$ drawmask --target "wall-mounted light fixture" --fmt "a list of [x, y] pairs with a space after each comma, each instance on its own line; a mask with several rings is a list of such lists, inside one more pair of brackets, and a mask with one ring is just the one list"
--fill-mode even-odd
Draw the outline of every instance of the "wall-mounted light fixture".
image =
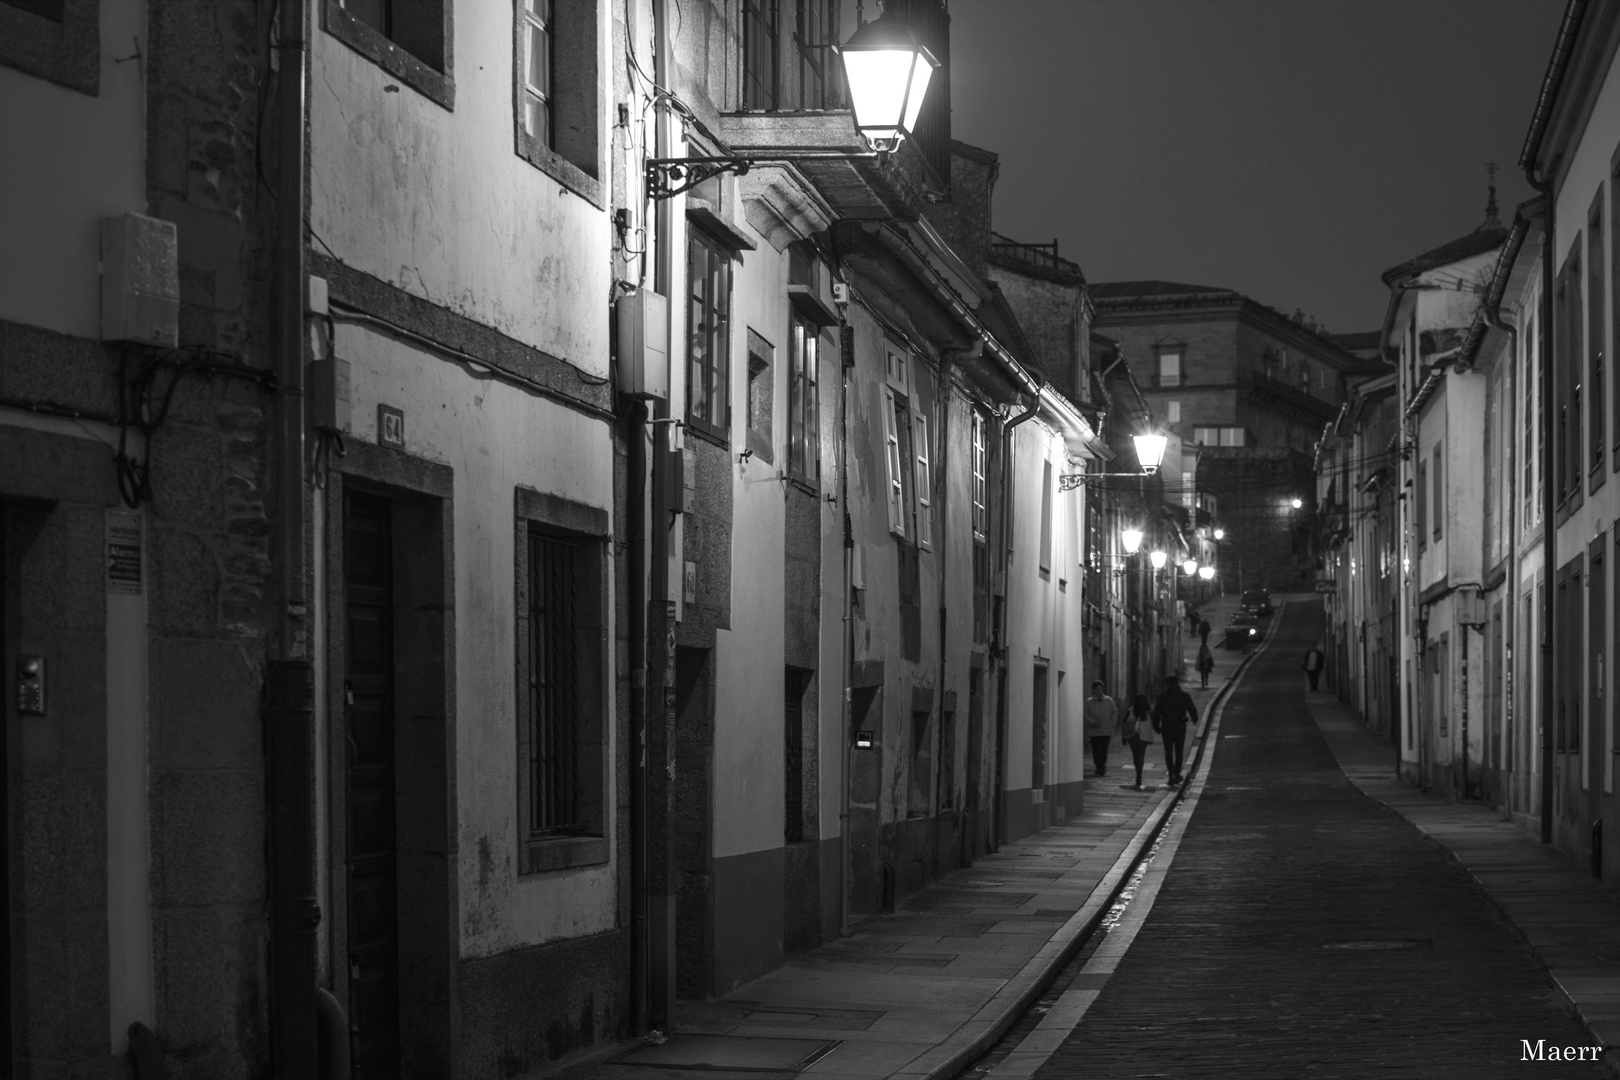
[[1210, 565], [1205, 565], [1198, 568], [1198, 574], [1201, 579], [1206, 582], [1212, 580], [1216, 572], [1214, 566]]
[[1225, 534], [1225, 530], [1217, 526], [1213, 531], [1213, 538], [1217, 541], [1224, 540]]
[[1198, 573], [1199, 567], [1197, 560], [1192, 558], [1188, 558], [1182, 562], [1182, 568], [1185, 574], [1190, 577]]
[[1149, 559], [1154, 570], [1162, 570], [1166, 565], [1168, 561], [1168, 553], [1162, 550], [1154, 550], [1149, 553]]
[[1127, 527], [1121, 531], [1122, 544], [1126, 555], [1134, 555], [1138, 553], [1144, 538], [1143, 530], [1132, 527]]
[[1168, 440], [1165, 435], [1154, 433], [1133, 435], [1140, 468], [1139, 473], [1084, 473], [1064, 474], [1059, 476], [1059, 491], [1067, 491], [1095, 481], [1116, 478], [1140, 478], [1155, 474], [1164, 456]]
[[808, 151], [789, 155], [733, 155], [648, 159], [645, 169], [647, 195], [655, 200], [680, 194], [713, 177], [728, 172], [744, 176], [754, 165], [789, 165], [818, 160], [876, 160], [894, 151], [914, 128], [937, 61], [915, 38], [907, 26], [894, 16], [886, 14], [861, 26], [838, 51], [842, 61], [855, 125], [872, 150], [864, 153]]

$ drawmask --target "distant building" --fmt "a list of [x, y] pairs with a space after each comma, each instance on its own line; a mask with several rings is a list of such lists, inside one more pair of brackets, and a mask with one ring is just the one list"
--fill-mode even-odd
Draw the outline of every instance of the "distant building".
[[1316, 567], [1311, 543], [1315, 495], [1312, 453], [1324, 426], [1336, 416], [1346, 393], [1345, 375], [1358, 366], [1358, 358], [1315, 330], [1230, 289], [1158, 281], [1127, 281], [1091, 285], [1088, 290], [1097, 310], [1096, 329], [1116, 340], [1156, 423], [1181, 440], [1179, 461], [1168, 453], [1162, 470], [1169, 497], [1193, 504], [1196, 492], [1215, 499], [1218, 525], [1226, 531], [1220, 550], [1220, 579], [1228, 591], [1261, 585], [1277, 590], [1311, 589]]

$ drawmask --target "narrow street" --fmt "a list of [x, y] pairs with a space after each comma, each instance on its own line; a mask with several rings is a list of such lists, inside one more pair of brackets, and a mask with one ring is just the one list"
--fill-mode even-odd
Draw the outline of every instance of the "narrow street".
[[1143, 925], [1110, 975], [1108, 961], [1094, 960], [1071, 985], [1101, 990], [1079, 1024], [1035, 1075], [1040, 1077], [1553, 1076], [1606, 1076], [1595, 1061], [1524, 1061], [1521, 1040], [1577, 1047], [1589, 1041], [1570, 1018], [1541, 966], [1449, 853], [1348, 783], [1312, 719], [1298, 659], [1321, 629], [1320, 607], [1294, 602], [1272, 621], [1273, 643], [1253, 662], [1226, 706], [1205, 785]]

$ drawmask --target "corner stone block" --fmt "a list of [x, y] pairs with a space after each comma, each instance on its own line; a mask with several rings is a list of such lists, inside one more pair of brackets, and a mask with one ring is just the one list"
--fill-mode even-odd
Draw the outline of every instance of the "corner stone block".
[[263, 750], [260, 717], [258, 676], [238, 647], [228, 642], [159, 639], [152, 644], [153, 766], [157, 769], [233, 769], [251, 771], [261, 766]]
[[222, 530], [227, 524], [223, 501], [225, 492], [221, 442], [217, 435], [204, 429], [180, 426], [171, 422], [152, 433], [149, 454], [154, 513], [163, 523]]
[[169, 905], [195, 905], [219, 903], [254, 903], [265, 896], [264, 837], [266, 828], [262, 791], [255, 772], [190, 772], [159, 775], [153, 781], [152, 874], [154, 903]]
[[152, 580], [149, 598], [151, 623], [155, 631], [163, 635], [206, 637], [216, 632], [219, 615], [220, 573], [215, 551], [206, 541], [194, 535], [158, 528], [149, 531], [150, 552], [148, 557]]

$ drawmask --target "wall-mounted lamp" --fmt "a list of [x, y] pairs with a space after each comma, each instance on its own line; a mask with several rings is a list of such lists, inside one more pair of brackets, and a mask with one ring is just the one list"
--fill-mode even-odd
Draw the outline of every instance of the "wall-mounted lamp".
[[1302, 508], [1303, 504], [1302, 500], [1297, 497], [1291, 499], [1290, 505], [1293, 509], [1297, 510]]
[[1122, 544], [1126, 555], [1134, 555], [1138, 553], [1144, 538], [1144, 533], [1141, 529], [1133, 528], [1124, 528], [1121, 533]]
[[1149, 553], [1149, 559], [1154, 570], [1162, 570], [1166, 565], [1168, 561], [1168, 554], [1162, 550], [1154, 550]]
[[1140, 478], [1155, 474], [1162, 460], [1168, 441], [1165, 435], [1150, 433], [1132, 436], [1140, 467], [1139, 473], [1084, 473], [1064, 474], [1059, 476], [1059, 491], [1067, 491], [1095, 481], [1116, 478]]
[[856, 128], [873, 149], [868, 153], [818, 152], [765, 156], [699, 156], [649, 159], [646, 165], [646, 186], [649, 197], [659, 199], [679, 194], [717, 175], [729, 172], [744, 176], [754, 165], [791, 165], [814, 160], [874, 160], [894, 151], [915, 126], [937, 60], [918, 42], [904, 23], [888, 13], [861, 26], [839, 50]]
[[1206, 582], [1212, 580], [1215, 575], [1215, 568], [1211, 565], [1206, 565], [1198, 568], [1198, 574], [1201, 579]]
[[1189, 558], [1182, 562], [1182, 568], [1185, 574], [1190, 577], [1197, 573], [1199, 569], [1197, 559]]
[[1224, 540], [1225, 534], [1225, 529], [1218, 527], [1213, 530], [1213, 538], [1217, 541]]

